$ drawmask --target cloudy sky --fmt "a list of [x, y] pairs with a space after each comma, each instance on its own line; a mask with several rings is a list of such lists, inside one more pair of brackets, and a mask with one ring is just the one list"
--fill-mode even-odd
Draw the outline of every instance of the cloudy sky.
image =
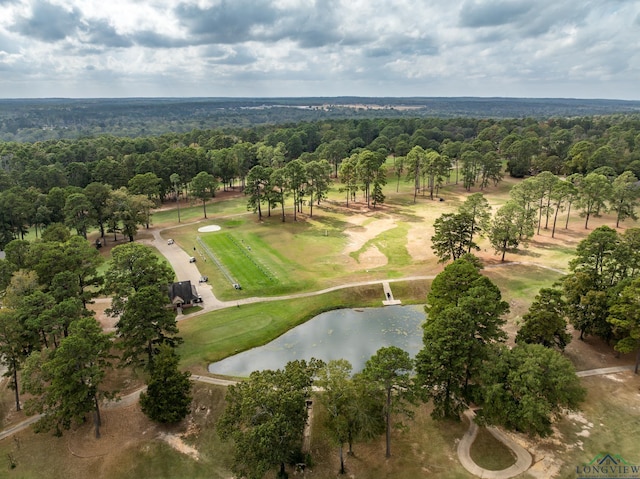
[[640, 0], [627, 0], [0, 0], [0, 97], [256, 96], [477, 96], [605, 98], [640, 100]]

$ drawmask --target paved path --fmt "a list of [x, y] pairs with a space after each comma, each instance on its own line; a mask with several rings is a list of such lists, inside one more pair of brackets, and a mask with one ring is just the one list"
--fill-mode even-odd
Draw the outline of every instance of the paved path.
[[[518, 475], [528, 470], [531, 466], [532, 462], [532, 458], [529, 452], [496, 427], [487, 427], [487, 430], [497, 439], [510, 449], [517, 457], [516, 463], [508, 468], [498, 471], [489, 470], [482, 468], [473, 461], [470, 455], [470, 449], [477, 435], [478, 430], [478, 426], [473, 419], [475, 412], [468, 410], [464, 413], [469, 420], [470, 426], [458, 444], [457, 452], [460, 462], [466, 470], [477, 477], [489, 479], [509, 479]], [[613, 374], [633, 370], [633, 365], [620, 366], [579, 371], [575, 374], [579, 377], [592, 377], [592, 376]]]
[[602, 375], [613, 374], [635, 369], [633, 365], [628, 365], [626, 366], [620, 366], [605, 368], [594, 369], [582, 371], [579, 371], [576, 373], [578, 377], [587, 377], [591, 376]]
[[506, 469], [495, 471], [484, 469], [477, 465], [472, 459], [470, 455], [470, 449], [476, 437], [478, 430], [478, 426], [474, 420], [475, 412], [468, 410], [464, 413], [469, 421], [469, 428], [460, 441], [458, 445], [457, 452], [460, 462], [466, 470], [477, 477], [491, 479], [508, 479], [516, 476], [526, 471], [531, 467], [532, 461], [532, 457], [529, 452], [495, 427], [487, 427], [487, 430], [497, 439], [510, 449], [517, 457], [516, 463]]
[[[187, 317], [193, 317], [212, 311], [244, 304], [300, 298], [324, 294], [329, 292], [352, 287], [379, 284], [383, 287], [384, 295], [389, 292], [393, 301], [389, 283], [396, 282], [434, 279], [435, 275], [414, 276], [402, 278], [349, 283], [316, 291], [275, 297], [258, 297], [246, 298], [235, 301], [222, 301], [216, 298], [209, 284], [199, 284], [200, 275], [197, 264], [188, 262], [191, 255], [175, 244], [170, 245], [160, 234], [172, 228], [162, 230], [150, 229], [154, 239], [150, 242], [164, 255], [172, 266], [179, 281], [190, 280], [192, 284], [198, 284], [198, 290], [203, 299], [202, 310]], [[463, 466], [471, 473], [481, 478], [508, 479], [525, 471], [531, 466], [531, 457], [529, 453], [496, 428], [487, 428], [495, 437], [516, 453], [518, 457], [516, 464], [502, 471], [491, 471], [481, 468], [470, 459], [470, 447], [477, 434], [477, 426], [470, 416], [470, 426], [458, 445], [458, 455]], [[106, 403], [103, 407], [110, 408], [126, 407], [137, 402], [140, 394], [145, 388], [141, 388], [119, 400]], [[0, 432], [0, 441], [24, 429], [38, 420], [40, 416], [36, 415]], [[633, 369], [632, 365], [610, 368], [604, 368], [578, 372], [577, 375], [581, 377], [610, 374]], [[226, 386], [236, 384], [236, 381], [192, 374], [191, 380]], [[562, 270], [530, 262], [506, 262], [485, 267], [488, 269], [518, 265], [534, 266], [565, 274]], [[197, 245], [194, 256], [205, 259], [197, 254]], [[178, 317], [179, 321], [185, 317]], [[185, 225], [175, 225], [180, 227]]]
[[[142, 392], [146, 390], [146, 385], [127, 395], [115, 400], [104, 401], [101, 406], [104, 409], [116, 409], [130, 406], [137, 403]], [[40, 414], [36, 414], [4, 430], [0, 431], [0, 441], [25, 429], [32, 424], [39, 420], [43, 416]], [[237, 381], [223, 379], [212, 377], [196, 375], [192, 375], [191, 379], [195, 381], [224, 386], [234, 385]]]

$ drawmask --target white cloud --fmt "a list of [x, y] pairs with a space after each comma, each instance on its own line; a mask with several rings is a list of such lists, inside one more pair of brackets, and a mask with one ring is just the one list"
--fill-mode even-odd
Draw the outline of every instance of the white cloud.
[[620, 0], [541, 0], [537, 2], [514, 0], [283, 0], [0, 0], [0, 95], [5, 97], [28, 96], [254, 96], [349, 95], [395, 96], [424, 95], [453, 96], [575, 96], [640, 99], [636, 84], [640, 76], [640, 2]]

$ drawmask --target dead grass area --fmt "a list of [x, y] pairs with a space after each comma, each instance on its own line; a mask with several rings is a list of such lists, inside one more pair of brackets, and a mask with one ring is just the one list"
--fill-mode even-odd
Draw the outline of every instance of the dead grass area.
[[[130, 448], [138, 446], [157, 434], [155, 426], [142, 414], [137, 404], [129, 407], [102, 411], [103, 424], [100, 438], [96, 440], [92, 420], [87, 422], [64, 433], [62, 437], [56, 438], [50, 433], [35, 434], [31, 429], [27, 429], [0, 443], [0, 449], [3, 457], [11, 457], [17, 467], [9, 471], [0, 464], [0, 476], [5, 477], [36, 478], [40, 477], [59, 478], [109, 477], [108, 471], [120, 461], [120, 454]], [[46, 464], [46, 474], [41, 468]]]
[[[414, 420], [403, 419], [407, 428], [393, 428], [391, 443], [391, 458], [385, 458], [385, 442], [384, 435], [371, 441], [359, 441], [354, 444], [354, 456], [347, 455], [347, 444], [344, 451], [347, 473], [345, 477], [356, 479], [372, 479], [387, 478], [410, 479], [427, 476], [437, 478], [469, 477], [457, 460], [457, 442], [467, 428], [467, 424], [463, 422], [435, 422], [430, 417], [430, 407], [423, 405], [414, 408]], [[311, 449], [314, 465], [306, 476], [310, 478], [321, 478], [338, 477], [339, 459], [337, 446], [327, 441], [321, 424], [324, 411], [318, 406], [318, 420], [314, 425], [311, 442]], [[394, 424], [402, 418], [396, 417]]]
[[567, 347], [564, 354], [570, 359], [578, 371], [585, 370], [634, 364], [635, 358], [635, 353], [621, 354], [614, 350], [612, 345], [609, 345], [604, 341], [594, 336], [588, 336], [581, 340], [579, 339], [580, 333], [569, 326], [569, 329], [572, 335], [572, 340]]
[[[224, 405], [224, 388], [214, 386], [195, 384], [193, 393], [194, 399], [191, 414], [179, 424], [166, 426], [155, 424], [142, 413], [137, 402], [128, 406], [102, 409], [101, 438], [96, 438], [92, 419], [88, 417], [86, 422], [63, 433], [62, 437], [53, 437], [51, 433], [36, 434], [29, 428], [0, 443], [0, 458], [10, 458], [16, 466], [12, 470], [0, 460], [0, 477], [14, 478], [62, 478], [67, 479], [137, 477], [188, 477], [160, 471], [152, 474], [132, 475], [128, 472], [140, 467], [157, 467], [162, 470], [164, 461], [175, 463], [195, 464], [204, 460], [214, 470], [221, 469], [216, 460], [212, 465], [210, 457], [216, 453], [209, 449], [214, 424]], [[150, 464], [138, 464], [142, 453], [151, 454]], [[207, 476], [200, 474], [196, 477], [229, 477], [225, 474]], [[172, 453], [168, 454], [158, 444], [166, 444]], [[156, 450], [161, 451], [162, 458], [152, 458]], [[170, 458], [174, 453], [180, 460]], [[41, 469], [46, 464], [46, 473]]]
[[111, 305], [111, 298], [96, 298], [92, 303], [87, 305], [87, 309], [94, 312], [94, 318], [98, 321], [105, 332], [114, 332], [116, 323], [118, 322], [118, 318], [109, 315], [105, 312]]
[[581, 411], [568, 413], [558, 422], [551, 437], [527, 441], [526, 446], [534, 456], [534, 464], [527, 474], [540, 479], [552, 477], [568, 478], [575, 477], [575, 467], [590, 462], [596, 455], [605, 452], [621, 455], [630, 464], [640, 464], [640, 454], [637, 445], [637, 432], [640, 428], [640, 377], [628, 371], [613, 375], [595, 376], [582, 379], [582, 383], [589, 393]]

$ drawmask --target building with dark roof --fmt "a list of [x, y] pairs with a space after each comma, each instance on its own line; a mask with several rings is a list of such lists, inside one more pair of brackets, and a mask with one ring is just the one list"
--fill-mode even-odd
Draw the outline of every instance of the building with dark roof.
[[172, 283], [168, 288], [169, 299], [174, 308], [181, 308], [185, 306], [190, 306], [197, 302], [199, 297], [198, 296], [196, 288], [189, 280]]

